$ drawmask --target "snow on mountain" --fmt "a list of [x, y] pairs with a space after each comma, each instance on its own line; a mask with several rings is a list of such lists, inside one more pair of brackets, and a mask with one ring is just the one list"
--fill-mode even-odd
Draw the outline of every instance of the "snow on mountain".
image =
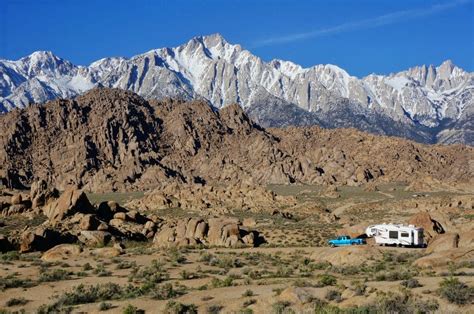
[[[77, 66], [48, 52], [39, 51], [16, 61], [0, 60], [0, 112], [4, 112], [33, 103], [41, 103], [54, 98], [75, 96], [97, 86], [113, 87], [130, 90], [148, 98], [178, 97], [183, 99], [202, 98], [217, 108], [236, 103], [253, 112], [256, 118], [265, 125], [265, 118], [271, 111], [262, 109], [267, 101], [284, 107], [297, 106], [298, 118], [305, 112], [318, 117], [301, 119], [305, 121], [317, 121], [328, 126], [353, 126], [384, 134], [405, 136], [427, 142], [443, 141], [436, 136], [443, 129], [455, 127], [457, 122], [473, 111], [474, 74], [466, 72], [448, 60], [438, 66], [420, 66], [386, 76], [373, 74], [360, 79], [350, 75], [344, 70], [334, 65], [317, 65], [306, 69], [289, 61], [277, 60], [266, 62], [239, 46], [231, 44], [218, 34], [196, 37], [179, 47], [155, 49], [128, 59], [119, 57], [101, 59], [87, 66]], [[471, 142], [462, 129], [454, 137], [450, 132], [450, 137], [462, 142]], [[362, 125], [355, 120], [364, 115], [372, 122]], [[396, 129], [379, 123], [389, 123], [402, 126]], [[412, 133], [406, 135], [403, 127], [410, 129]], [[272, 116], [271, 121], [282, 121]], [[369, 127], [369, 123], [377, 124]], [[292, 119], [296, 125], [297, 119]]]

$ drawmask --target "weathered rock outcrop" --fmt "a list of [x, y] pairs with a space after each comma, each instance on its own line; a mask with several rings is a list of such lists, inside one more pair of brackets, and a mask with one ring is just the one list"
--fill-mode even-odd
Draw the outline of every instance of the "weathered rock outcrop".
[[455, 233], [446, 233], [442, 234], [439, 234], [434, 237], [430, 242], [426, 251], [429, 255], [429, 253], [445, 251], [450, 249], [454, 249], [458, 247], [459, 239], [459, 234]]
[[294, 206], [298, 202], [292, 197], [285, 197], [279, 196], [263, 187], [243, 184], [233, 185], [221, 185], [185, 184], [171, 184], [169, 185], [160, 186], [146, 194], [142, 199], [135, 200], [127, 204], [128, 207], [153, 210], [153, 209], [174, 208], [178, 207], [191, 210], [200, 211], [204, 211], [208, 210], [215, 214], [225, 214], [233, 210], [249, 210], [256, 211], [265, 210], [269, 211], [278, 206]]
[[436, 235], [445, 233], [444, 227], [437, 221], [433, 219], [428, 212], [421, 212], [411, 217], [408, 221], [408, 223], [424, 229], [424, 234], [425, 242], [429, 243]]
[[429, 268], [433, 268], [445, 266], [451, 263], [455, 263], [470, 262], [474, 259], [474, 247], [468, 248], [461, 248], [444, 250], [433, 253], [422, 257], [414, 261], [414, 265], [420, 267]]
[[41, 257], [42, 260], [48, 262], [60, 261], [61, 260], [73, 257], [77, 257], [82, 251], [82, 249], [79, 245], [73, 244], [62, 244], [55, 246], [44, 253]]
[[95, 209], [91, 204], [88, 199], [84, 192], [73, 188], [69, 188], [65, 191], [64, 191], [58, 199], [43, 208], [43, 212], [48, 218], [50, 222], [55, 223], [60, 221], [69, 216], [71, 216], [77, 213], [93, 213]]
[[59, 197], [59, 191], [53, 187], [52, 189], [48, 188], [48, 183], [44, 180], [40, 180], [32, 183], [30, 189], [30, 198], [32, 201], [32, 208], [39, 208], [45, 206], [51, 200], [53, 200]]
[[71, 234], [67, 231], [63, 232], [43, 226], [41, 226], [33, 230], [27, 230], [21, 234], [20, 243], [20, 252], [45, 251], [57, 245], [65, 243], [71, 243], [75, 242], [76, 238]]
[[162, 246], [166, 247], [173, 246], [184, 246], [201, 244], [215, 246], [219, 246], [234, 247], [240, 245], [256, 246], [262, 240], [257, 231], [251, 231], [242, 227], [240, 221], [235, 218], [220, 217], [218, 218], [211, 218], [207, 220], [196, 218], [183, 219], [175, 223], [168, 223], [162, 226], [159, 232], [157, 232], [153, 240], [156, 246]]
[[[164, 220], [154, 215], [145, 215], [138, 211], [125, 208], [114, 202], [102, 202], [97, 207], [91, 204], [83, 191], [70, 187], [56, 199], [47, 197], [47, 204], [37, 209], [36, 215], [41, 215], [42, 210], [48, 220], [38, 226], [27, 228], [21, 232], [14, 233], [13, 240], [4, 236], [0, 237], [0, 251], [2, 252], [18, 248], [20, 252], [45, 251], [57, 246], [46, 258], [53, 259], [77, 250], [70, 250], [79, 244], [88, 247], [102, 247], [109, 244], [115, 244], [115, 250], [99, 250], [90, 252], [99, 256], [115, 256], [122, 253], [122, 248], [118, 244], [124, 240], [153, 241], [158, 246], [177, 246], [201, 244], [216, 246], [230, 246], [245, 245], [254, 246], [261, 243], [263, 239], [258, 232], [243, 227], [238, 219], [224, 217], [214, 218], [186, 218], [178, 221]], [[41, 190], [48, 191], [47, 186], [42, 185]], [[43, 193], [31, 193], [37, 196]]]
[[233, 104], [215, 112], [206, 102], [148, 101], [130, 92], [105, 88], [93, 90], [72, 100], [56, 100], [41, 106], [34, 106], [0, 116], [0, 181], [11, 187], [23, 188], [43, 177], [50, 185], [63, 190], [71, 184], [93, 191], [105, 191], [138, 189], [142, 190], [173, 182], [227, 184], [285, 184], [297, 182], [310, 184], [359, 185], [373, 182], [396, 181], [412, 182], [419, 177], [427, 177], [444, 184], [473, 183], [474, 173], [468, 162], [474, 153], [474, 148], [460, 145], [446, 146], [426, 146], [397, 138], [379, 137], [350, 129], [327, 130], [316, 127], [264, 129], [252, 122], [239, 106]]

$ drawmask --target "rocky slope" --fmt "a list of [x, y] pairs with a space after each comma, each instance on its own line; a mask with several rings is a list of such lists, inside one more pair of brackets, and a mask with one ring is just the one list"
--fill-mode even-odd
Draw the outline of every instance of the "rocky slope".
[[466, 182], [471, 184], [474, 177], [472, 163], [474, 149], [463, 145], [439, 146], [428, 146], [396, 138], [374, 136], [353, 129], [331, 130], [317, 127], [272, 129], [264, 129], [250, 120], [239, 105], [232, 105], [216, 111], [202, 101], [182, 102], [170, 100], [159, 102], [154, 100], [148, 101], [133, 93], [115, 89], [99, 88], [71, 100], [54, 100], [42, 106], [33, 106], [0, 116], [0, 177], [3, 184], [13, 187], [27, 186], [37, 179], [43, 179], [62, 190], [71, 184], [93, 191], [147, 189], [173, 182], [182, 183], [212, 183], [220, 186], [237, 185], [302, 183], [315, 184], [358, 185], [374, 181], [405, 181], [410, 183], [425, 178], [445, 184]]
[[473, 108], [474, 75], [465, 71], [448, 61], [438, 66], [422, 66], [386, 76], [370, 75], [361, 79], [351, 76], [345, 70], [333, 65], [321, 65], [305, 68], [290, 62], [279, 60], [265, 62], [238, 45], [229, 44], [219, 34], [194, 38], [180, 47], [156, 49], [130, 58], [108, 58], [99, 60], [86, 67], [75, 65], [48, 52], [36, 52], [17, 61], [0, 60], [0, 112], [61, 97], [66, 98], [80, 94], [98, 85], [130, 90], [146, 98], [162, 99], [167, 97], [187, 99], [203, 99], [217, 108], [236, 103], [244, 107], [262, 126], [309, 125], [315, 124], [327, 127], [352, 127], [378, 134], [401, 136], [427, 143], [474, 143], [472, 120]]

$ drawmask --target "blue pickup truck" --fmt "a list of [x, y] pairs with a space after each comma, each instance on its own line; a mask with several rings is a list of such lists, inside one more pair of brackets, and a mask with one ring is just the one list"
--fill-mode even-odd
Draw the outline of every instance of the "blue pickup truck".
[[350, 236], [340, 236], [335, 239], [332, 239], [328, 241], [328, 244], [332, 247], [341, 246], [356, 245], [360, 245], [365, 244], [365, 240], [359, 238], [351, 239]]

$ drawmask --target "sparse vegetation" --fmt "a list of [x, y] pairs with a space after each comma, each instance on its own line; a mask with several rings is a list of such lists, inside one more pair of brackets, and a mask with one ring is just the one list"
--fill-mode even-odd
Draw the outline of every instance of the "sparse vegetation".
[[291, 303], [284, 301], [278, 301], [272, 304], [272, 312], [276, 314], [281, 314], [286, 313], [285, 311], [290, 307]]
[[32, 280], [28, 279], [26, 279], [18, 278], [16, 273], [9, 275], [5, 277], [0, 277], [0, 291], [1, 291], [12, 288], [26, 288], [34, 286], [35, 284]]
[[401, 282], [401, 285], [407, 288], [413, 288], [422, 287], [422, 286], [417, 279], [413, 278], [407, 280], [405, 280]]
[[18, 298], [12, 298], [7, 301], [5, 305], [8, 307], [23, 305], [27, 304], [28, 302], [28, 300], [22, 297]]
[[322, 287], [327, 286], [332, 286], [336, 285], [337, 282], [337, 278], [335, 276], [328, 274], [324, 274], [320, 276], [319, 277], [318, 285]]
[[151, 297], [152, 299], [163, 300], [167, 300], [181, 295], [185, 293], [185, 291], [183, 288], [179, 289], [174, 288], [172, 284], [170, 283], [164, 283], [166, 284], [159, 285], [152, 289], [151, 293]]
[[166, 305], [164, 312], [164, 313], [169, 314], [196, 314], [198, 313], [197, 309], [197, 306], [193, 304], [185, 304], [178, 302], [173, 301], [169, 301]]
[[221, 312], [223, 308], [223, 306], [219, 305], [211, 305], [207, 307], [206, 312], [209, 314], [216, 314], [221, 313]]
[[458, 278], [451, 277], [449, 278], [445, 278], [440, 284], [438, 291], [441, 297], [445, 298], [451, 303], [457, 304], [461, 305], [466, 304], [473, 302], [474, 298], [474, 287], [471, 287], [460, 281]]
[[44, 270], [40, 273], [39, 280], [41, 282], [53, 282], [58, 281], [67, 280], [71, 279], [73, 274], [72, 272], [61, 269], [55, 269], [51, 270]]
[[122, 313], [125, 314], [141, 314], [146, 312], [130, 304], [123, 309]]
[[325, 298], [330, 301], [340, 302], [342, 301], [341, 292], [337, 290], [328, 290], [326, 294]]
[[101, 302], [99, 305], [99, 311], [106, 311], [114, 307], [113, 306], [111, 303], [109, 303], [105, 302]]
[[222, 280], [218, 278], [213, 278], [211, 282], [211, 286], [214, 288], [229, 287], [233, 285], [233, 278], [229, 277], [227, 277]]
[[[379, 248], [381, 253], [368, 258], [363, 264], [340, 263], [335, 259], [332, 265], [316, 255], [337, 252], [319, 248], [293, 248], [296, 244], [306, 246], [324, 242], [325, 238], [332, 236], [335, 228], [341, 228], [337, 221], [326, 226], [312, 213], [296, 213], [289, 219], [268, 213], [236, 211], [235, 215], [242, 219], [250, 217], [258, 222], [259, 229], [265, 230], [265, 238], [272, 240], [263, 249], [247, 250], [213, 247], [204, 249], [200, 247], [162, 249], [145, 242], [134, 241], [126, 242], [126, 253], [114, 258], [80, 256], [76, 259], [48, 262], [41, 260], [39, 254], [6, 253], [0, 255], [0, 264], [3, 268], [0, 279], [0, 290], [19, 288], [26, 289], [25, 293], [29, 293], [29, 287], [36, 285], [50, 289], [59, 281], [72, 280], [78, 283], [74, 288], [61, 292], [45, 304], [38, 307], [38, 301], [15, 297], [8, 291], [9, 298], [2, 298], [5, 313], [13, 312], [7, 308], [29, 311], [34, 308], [39, 313], [58, 313], [79, 312], [92, 306], [86, 303], [96, 303], [91, 310], [131, 313], [140, 313], [138, 300], [159, 300], [160, 307], [167, 303], [165, 313], [196, 313], [198, 308], [205, 313], [220, 313], [230, 311], [241, 313], [260, 312], [265, 304], [261, 301], [272, 297], [276, 302], [265, 310], [277, 313], [292, 313], [302, 310], [311, 313], [345, 314], [398, 312], [403, 313], [428, 313], [445, 310], [446, 302], [440, 302], [441, 297], [454, 304], [464, 306], [472, 302], [472, 290], [460, 276], [470, 276], [474, 263], [464, 261], [453, 263], [448, 267], [433, 270], [414, 267], [411, 263], [423, 256], [420, 249]], [[285, 302], [287, 295], [280, 296], [281, 292], [289, 287], [298, 292], [305, 291], [305, 302], [289, 299], [295, 303]], [[351, 299], [353, 295], [362, 297], [354, 298], [356, 304], [365, 297], [374, 302], [355, 308], [346, 308], [338, 303]], [[187, 304], [178, 297], [187, 294], [200, 293], [206, 293], [195, 299], [195, 304]], [[232, 304], [223, 302], [224, 292], [240, 291]], [[93, 282], [96, 277], [110, 276], [110, 282], [102, 284], [80, 284]], [[194, 217], [195, 213], [179, 208], [180, 217]], [[430, 286], [432, 281], [440, 280], [441, 276], [451, 276], [438, 286]], [[327, 200], [327, 206], [341, 206], [338, 200]], [[161, 210], [160, 214], [174, 215], [175, 208], [169, 211]], [[390, 293], [383, 293], [388, 289], [379, 289], [383, 285], [390, 285]], [[353, 219], [361, 219], [365, 213], [359, 210], [360, 217], [349, 216]], [[123, 282], [123, 278], [128, 278], [128, 283], [117, 284], [113, 282]], [[308, 192], [297, 200], [310, 197]], [[324, 295], [320, 300], [315, 291]], [[137, 256], [143, 254], [154, 254], [150, 256]]]

